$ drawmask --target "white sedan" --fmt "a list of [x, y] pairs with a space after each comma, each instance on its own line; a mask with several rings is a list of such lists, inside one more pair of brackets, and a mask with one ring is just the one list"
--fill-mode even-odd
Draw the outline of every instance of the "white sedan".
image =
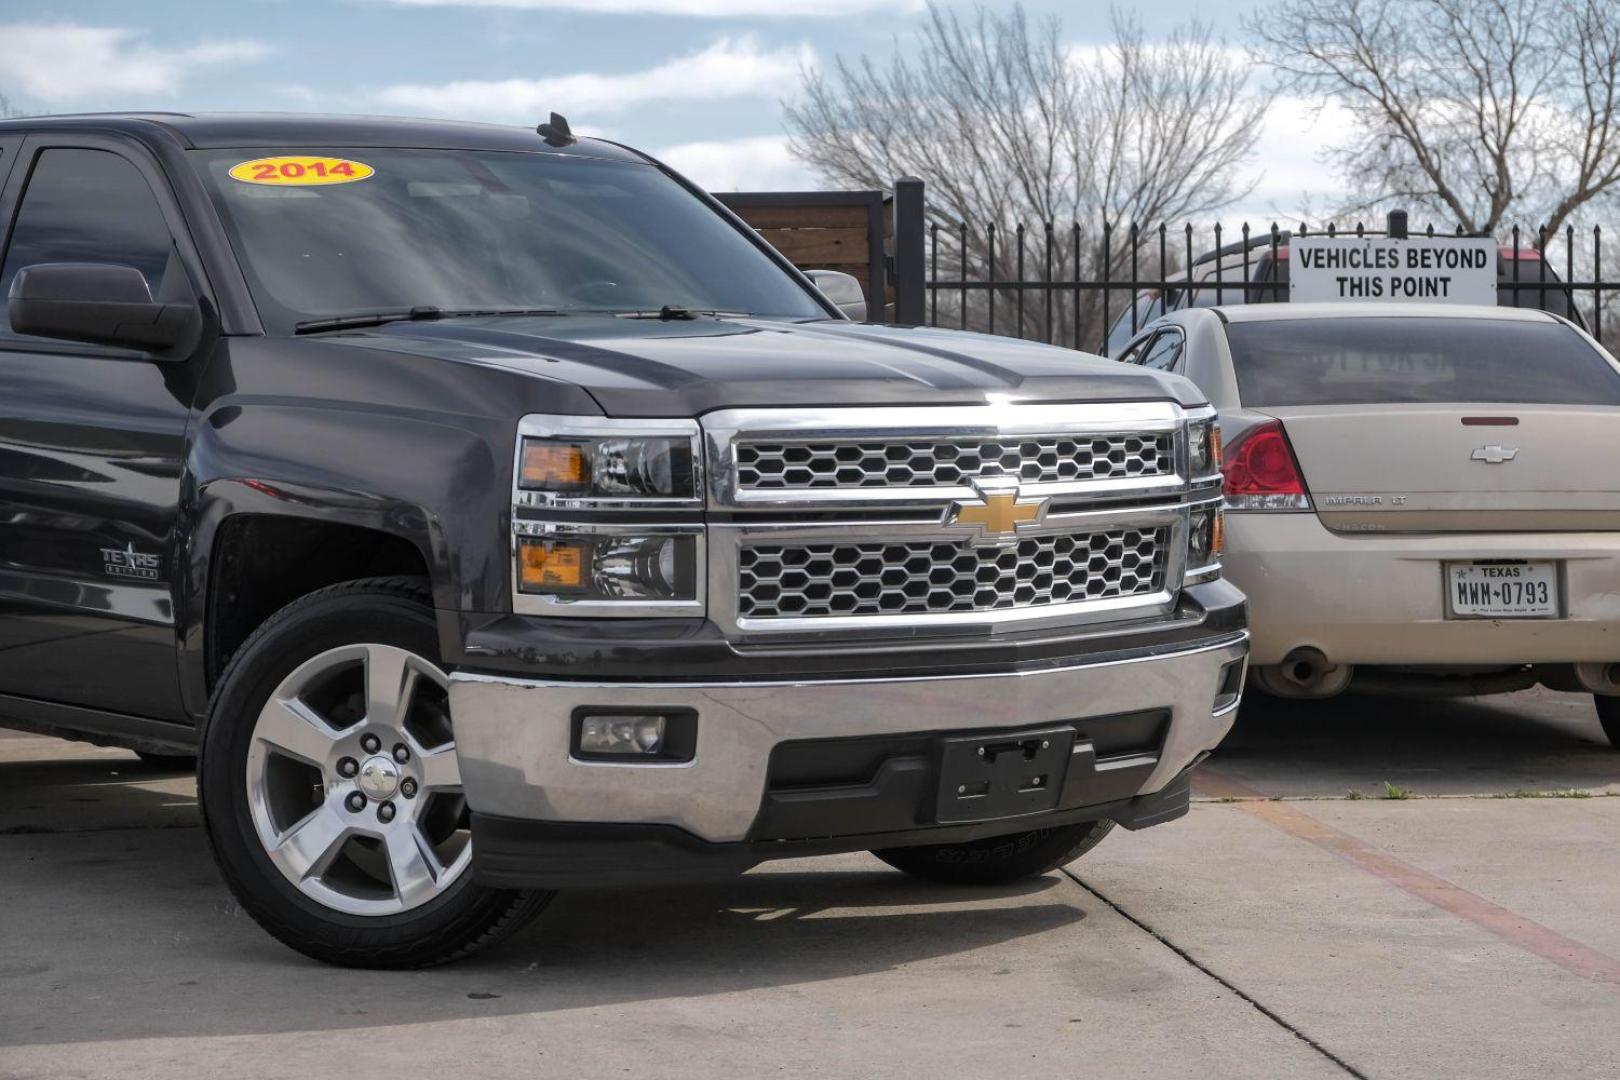
[[1122, 361], [1184, 373], [1202, 388], [1221, 415], [1227, 512], [1226, 572], [1251, 600], [1253, 681], [1263, 690], [1286, 697], [1325, 697], [1355, 685], [1367, 689], [1466, 694], [1505, 692], [1541, 683], [1560, 690], [1593, 693], [1608, 739], [1620, 749], [1620, 362], [1569, 321], [1537, 310], [1416, 304], [1252, 304], [1176, 311], [1141, 332], [1120, 355]]

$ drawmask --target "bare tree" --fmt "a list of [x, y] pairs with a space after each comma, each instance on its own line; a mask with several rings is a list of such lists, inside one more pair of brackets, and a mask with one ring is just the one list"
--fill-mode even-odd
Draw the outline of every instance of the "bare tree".
[[[998, 279], [1046, 280], [1048, 259], [1053, 280], [1064, 274], [1098, 272], [1102, 223], [1158, 223], [1220, 208], [1247, 192], [1238, 174], [1253, 150], [1268, 100], [1248, 87], [1246, 65], [1227, 51], [1206, 24], [1192, 23], [1161, 41], [1148, 42], [1135, 19], [1115, 11], [1112, 44], [1097, 48], [1070, 45], [1057, 18], [1031, 19], [1019, 4], [1003, 14], [981, 7], [966, 17], [932, 3], [912, 51], [897, 45], [888, 60], [839, 57], [829, 71], [806, 71], [798, 100], [784, 104], [792, 150], [834, 185], [883, 188], [907, 173], [926, 178], [929, 215], [949, 247], [946, 260], [962, 265], [970, 278], [992, 273]], [[1025, 309], [1019, 331], [1054, 340], [1079, 340], [1094, 329], [1096, 296], [1048, 319], [1042, 302]], [[1022, 225], [1034, 231], [1028, 265], [1023, 265]], [[982, 326], [983, 311], [965, 321]]]
[[16, 108], [5, 94], [0, 93], [0, 120], [20, 117], [26, 115], [23, 110]]
[[1285, 0], [1246, 20], [1256, 59], [1274, 66], [1286, 89], [1342, 103], [1359, 129], [1354, 141], [1333, 151], [1363, 209], [1402, 201], [1421, 206], [1473, 232], [1493, 232], [1516, 219], [1543, 222], [1552, 236], [1583, 206], [1620, 192], [1620, 17], [1611, 0]]

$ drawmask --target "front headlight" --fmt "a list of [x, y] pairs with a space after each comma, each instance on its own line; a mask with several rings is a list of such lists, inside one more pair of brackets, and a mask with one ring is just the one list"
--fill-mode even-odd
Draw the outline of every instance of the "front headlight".
[[699, 546], [696, 534], [639, 530], [624, 532], [580, 532], [577, 527], [564, 534], [519, 538], [517, 546], [518, 588], [521, 593], [550, 597], [556, 602], [641, 603], [694, 602], [698, 599]]
[[1219, 575], [1219, 558], [1224, 545], [1224, 514], [1219, 508], [1197, 509], [1190, 515], [1185, 583], [1189, 584], [1212, 579]]
[[701, 433], [697, 420], [529, 415], [520, 420], [512, 497], [514, 611], [527, 614], [591, 617], [701, 617], [705, 609], [706, 564]]
[[692, 439], [688, 437], [631, 437], [579, 436], [523, 439], [519, 465], [518, 485], [521, 490], [546, 493], [567, 499], [663, 499], [694, 500], [697, 496]]
[[1212, 419], [1195, 421], [1188, 426], [1190, 475], [1195, 478], [1211, 475], [1220, 471], [1222, 463], [1222, 452], [1220, 430], [1216, 421]]

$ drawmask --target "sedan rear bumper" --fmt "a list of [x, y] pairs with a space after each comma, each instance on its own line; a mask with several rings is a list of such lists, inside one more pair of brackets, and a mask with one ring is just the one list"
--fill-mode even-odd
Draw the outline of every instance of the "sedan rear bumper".
[[[1468, 665], [1620, 661], [1620, 533], [1346, 534], [1328, 531], [1313, 513], [1228, 513], [1225, 575], [1248, 596], [1253, 641], [1251, 660], [1255, 665], [1274, 665], [1301, 645], [1319, 649], [1333, 664]], [[1565, 619], [1447, 619], [1443, 563], [1477, 560], [1558, 560], [1565, 566], [1562, 587]]]

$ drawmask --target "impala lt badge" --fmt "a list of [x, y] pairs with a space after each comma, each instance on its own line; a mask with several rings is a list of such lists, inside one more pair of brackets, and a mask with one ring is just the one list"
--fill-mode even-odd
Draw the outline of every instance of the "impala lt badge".
[[979, 499], [958, 501], [947, 508], [943, 523], [947, 526], [964, 526], [974, 529], [974, 539], [988, 539], [1001, 544], [1015, 540], [1020, 526], [1039, 523], [1044, 517], [1049, 501], [1045, 498], [1020, 499], [1017, 480], [993, 478], [971, 480]]
[[1517, 447], [1504, 447], [1497, 445], [1488, 445], [1476, 449], [1472, 452], [1471, 459], [1477, 461], [1483, 461], [1489, 464], [1500, 464], [1514, 460], [1519, 452]]

